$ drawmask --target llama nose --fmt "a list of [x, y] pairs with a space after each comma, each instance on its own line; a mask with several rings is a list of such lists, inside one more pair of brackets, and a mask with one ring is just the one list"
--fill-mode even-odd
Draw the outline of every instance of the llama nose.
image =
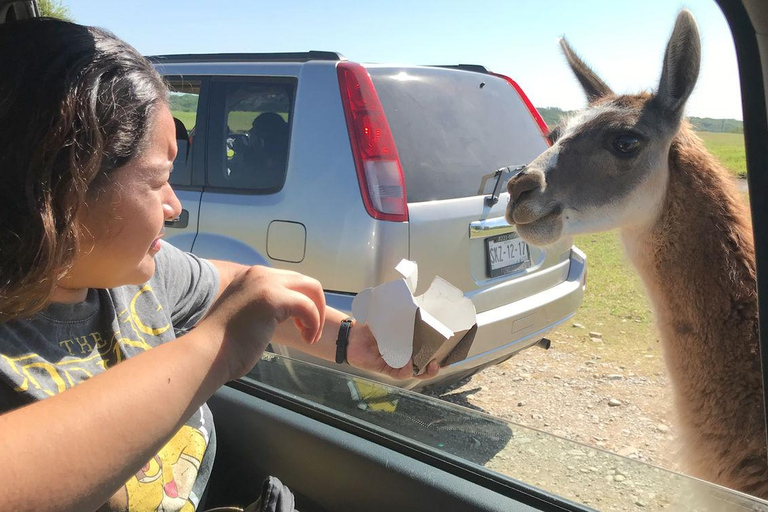
[[510, 197], [510, 201], [514, 203], [525, 193], [538, 189], [543, 185], [543, 176], [539, 173], [532, 173], [524, 172], [509, 180], [507, 187]]

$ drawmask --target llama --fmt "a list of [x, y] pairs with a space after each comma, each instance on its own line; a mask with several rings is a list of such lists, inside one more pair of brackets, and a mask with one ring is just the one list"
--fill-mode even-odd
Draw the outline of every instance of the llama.
[[679, 14], [665, 54], [657, 92], [618, 96], [573, 52], [565, 40], [560, 41], [567, 60], [588, 97], [589, 107], [552, 130], [553, 145], [507, 184], [510, 197], [506, 217], [524, 240], [542, 247], [574, 234], [618, 228], [626, 253], [640, 275], [652, 303], [673, 388], [683, 442], [682, 455], [691, 475], [768, 499], [768, 468], [761, 368], [758, 347], [754, 244], [749, 213], [726, 170], [709, 154], [682, 115], [685, 104], [697, 81], [700, 63], [700, 39], [694, 17], [686, 10]]

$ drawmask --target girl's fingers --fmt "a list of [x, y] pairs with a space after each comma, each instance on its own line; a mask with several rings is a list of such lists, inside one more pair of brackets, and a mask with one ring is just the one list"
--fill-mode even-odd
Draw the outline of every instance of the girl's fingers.
[[295, 274], [289, 277], [289, 282], [285, 284], [289, 289], [293, 290], [305, 296], [314, 303], [319, 314], [318, 323], [319, 327], [315, 336], [307, 341], [314, 343], [320, 339], [325, 321], [326, 307], [326, 302], [324, 292], [321, 285], [317, 280], [299, 274]]
[[437, 375], [439, 371], [440, 367], [436, 360], [432, 360], [427, 366], [426, 371], [420, 375], [416, 377], [422, 380], [431, 378]]
[[290, 316], [294, 318], [294, 322], [299, 328], [302, 338], [309, 343], [313, 343], [318, 339], [322, 331], [321, 314], [316, 302], [300, 292], [293, 292], [289, 290], [288, 298], [290, 303], [287, 305], [290, 311]]

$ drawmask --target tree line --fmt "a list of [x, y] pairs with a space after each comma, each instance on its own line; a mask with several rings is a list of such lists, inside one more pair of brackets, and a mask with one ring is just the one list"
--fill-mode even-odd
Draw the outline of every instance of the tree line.
[[[735, 119], [722, 119], [691, 117], [687, 117], [696, 131], [700, 131], [726, 133], [743, 133], [743, 122]], [[574, 111], [565, 111], [556, 107], [544, 107], [537, 109], [547, 125], [551, 128], [555, 126], [563, 117], [572, 113]]]

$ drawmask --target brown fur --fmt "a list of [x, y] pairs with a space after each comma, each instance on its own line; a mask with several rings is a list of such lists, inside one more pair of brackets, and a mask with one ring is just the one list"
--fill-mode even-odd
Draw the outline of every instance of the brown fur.
[[768, 499], [768, 469], [761, 369], [758, 347], [754, 244], [749, 213], [729, 175], [707, 151], [685, 122], [672, 142], [669, 157], [669, 182], [660, 217], [653, 227], [642, 233], [621, 232], [629, 246], [628, 251], [646, 286], [656, 313], [666, 361], [673, 384], [680, 424], [686, 445], [685, 455], [693, 475]]

